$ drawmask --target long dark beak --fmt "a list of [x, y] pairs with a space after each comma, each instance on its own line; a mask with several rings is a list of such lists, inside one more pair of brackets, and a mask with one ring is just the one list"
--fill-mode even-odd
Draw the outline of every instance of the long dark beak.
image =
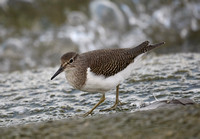
[[64, 69], [61, 65], [60, 67], [57, 71], [51, 78], [52, 81], [56, 76], [62, 72], [63, 72]]

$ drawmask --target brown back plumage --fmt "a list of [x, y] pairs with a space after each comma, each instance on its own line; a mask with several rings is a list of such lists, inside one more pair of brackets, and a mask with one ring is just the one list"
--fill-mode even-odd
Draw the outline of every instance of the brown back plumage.
[[104, 49], [92, 51], [78, 55], [81, 56], [78, 58], [83, 59], [80, 61], [85, 61], [85, 66], [90, 67], [91, 71], [97, 75], [103, 75], [106, 77], [112, 76], [126, 68], [130, 63], [134, 62], [134, 58], [141, 54], [151, 50], [163, 44], [164, 44], [164, 42], [153, 45], [149, 45], [149, 43], [147, 40], [136, 47], [132, 48], [116, 49]]

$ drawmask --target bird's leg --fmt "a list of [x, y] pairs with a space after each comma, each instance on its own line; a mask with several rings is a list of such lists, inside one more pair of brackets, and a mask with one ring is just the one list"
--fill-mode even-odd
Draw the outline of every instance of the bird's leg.
[[121, 101], [119, 99], [119, 85], [117, 85], [116, 88], [116, 98], [115, 103], [112, 107], [105, 109], [99, 111], [107, 111], [111, 110], [116, 109], [116, 108], [119, 102], [121, 106], [122, 105]]
[[94, 109], [98, 106], [103, 102], [104, 102], [105, 98], [105, 94], [103, 94], [101, 98], [97, 104], [89, 111], [83, 115], [85, 117], [92, 113]]

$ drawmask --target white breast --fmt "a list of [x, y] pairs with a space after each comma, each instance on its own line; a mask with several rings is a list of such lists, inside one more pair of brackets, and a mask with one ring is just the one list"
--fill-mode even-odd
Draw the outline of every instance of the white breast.
[[115, 88], [117, 85], [121, 83], [130, 76], [138, 60], [143, 55], [139, 56], [134, 60], [136, 61], [132, 63], [125, 68], [125, 69], [114, 75], [106, 78], [103, 76], [98, 76], [93, 73], [92, 73], [90, 68], [87, 69], [87, 79], [85, 85], [81, 90], [89, 92], [98, 92], [103, 93]]

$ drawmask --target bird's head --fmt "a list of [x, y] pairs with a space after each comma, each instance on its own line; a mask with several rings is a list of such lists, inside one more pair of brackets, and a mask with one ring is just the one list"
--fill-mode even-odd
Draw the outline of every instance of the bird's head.
[[73, 64], [76, 59], [78, 55], [76, 52], [69, 52], [65, 54], [61, 57], [61, 63], [60, 67], [57, 71], [51, 78], [52, 81], [58, 74], [59, 74], [64, 71], [66, 71], [73, 67]]

